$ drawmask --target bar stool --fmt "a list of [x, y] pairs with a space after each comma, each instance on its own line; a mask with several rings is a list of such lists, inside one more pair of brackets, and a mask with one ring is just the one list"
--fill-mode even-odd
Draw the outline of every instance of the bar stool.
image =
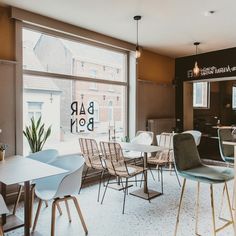
[[[178, 134], [173, 137], [174, 153], [175, 162], [176, 168], [180, 176], [184, 178], [181, 194], [178, 211], [175, 229], [174, 235], [176, 236], [179, 223], [180, 212], [184, 193], [186, 183], [186, 179], [198, 182], [197, 183], [197, 194], [196, 211], [196, 215], [195, 234], [199, 236], [198, 229], [198, 215], [199, 201], [200, 187], [200, 183], [206, 183], [210, 185], [210, 192], [212, 213], [213, 227], [213, 235], [216, 236], [216, 233], [220, 231], [231, 224], [232, 224], [235, 231], [233, 215], [231, 209], [231, 205], [228, 191], [227, 182], [234, 178], [234, 172], [232, 169], [223, 167], [216, 167], [204, 165], [201, 162], [197, 148], [192, 135], [190, 134]], [[231, 220], [228, 220], [226, 224], [220, 228], [216, 228], [215, 215], [214, 199], [213, 184], [223, 183], [226, 193], [227, 199]]]

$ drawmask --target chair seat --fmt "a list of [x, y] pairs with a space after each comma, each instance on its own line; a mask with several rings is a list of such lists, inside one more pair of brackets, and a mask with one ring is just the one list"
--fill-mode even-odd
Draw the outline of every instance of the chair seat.
[[164, 165], [169, 163], [173, 161], [171, 161], [166, 159], [160, 159], [155, 157], [153, 158], [148, 158], [148, 164], [159, 165]]
[[87, 166], [91, 168], [98, 169], [96, 170], [101, 170], [105, 169], [105, 164], [104, 160], [96, 159], [98, 160], [94, 160], [93, 159], [92, 164], [88, 163], [86, 163]]
[[204, 165], [199, 167], [179, 172], [180, 175], [185, 178], [191, 179], [195, 181], [201, 182], [212, 183], [212, 184], [216, 183], [220, 183], [228, 181], [233, 179], [234, 177], [234, 171], [232, 168], [209, 166]]
[[117, 174], [121, 177], [126, 177], [126, 178], [135, 176], [136, 175], [143, 172], [145, 169], [142, 167], [141, 167], [134, 165], [127, 164], [128, 173], [125, 171], [123, 165], [122, 168], [121, 166], [119, 171], [119, 168], [117, 168], [116, 169]]
[[226, 156], [224, 158], [226, 162], [233, 163], [234, 163], [234, 157], [230, 157]]

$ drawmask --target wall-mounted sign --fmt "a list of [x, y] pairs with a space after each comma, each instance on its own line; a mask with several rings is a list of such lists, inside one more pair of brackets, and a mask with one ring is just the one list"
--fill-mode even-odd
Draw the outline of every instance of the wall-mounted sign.
[[89, 131], [93, 131], [94, 129], [94, 116], [93, 118], [94, 112], [94, 102], [89, 102], [88, 107], [85, 107], [83, 102], [82, 102], [79, 107], [79, 103], [76, 101], [75, 101], [71, 103], [71, 118], [70, 125], [71, 133], [75, 133]]
[[[215, 66], [205, 67], [200, 69], [200, 76], [206, 76], [213, 75], [211, 76], [222, 74], [234, 72], [236, 71], [236, 66], [232, 66], [228, 65], [227, 66], [218, 68]], [[189, 79], [194, 77], [193, 72], [193, 70], [188, 70], [187, 73], [187, 78]]]

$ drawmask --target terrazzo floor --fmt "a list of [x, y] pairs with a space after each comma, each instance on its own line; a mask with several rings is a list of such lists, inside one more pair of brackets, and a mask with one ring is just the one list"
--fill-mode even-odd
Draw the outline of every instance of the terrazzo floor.
[[[125, 214], [120, 213], [122, 210], [123, 192], [119, 192], [112, 189], [108, 189], [103, 205], [97, 202], [97, 195], [98, 185], [93, 185], [82, 189], [78, 199], [89, 231], [88, 236], [170, 236], [174, 235], [174, 231], [177, 211], [181, 189], [178, 185], [176, 177], [168, 172], [164, 172], [164, 195], [151, 200], [151, 203], [140, 198], [135, 197], [131, 195], [127, 195]], [[179, 236], [189, 236], [194, 235], [195, 221], [194, 211], [196, 195], [196, 182], [187, 181], [186, 186], [186, 191], [184, 197], [178, 233]], [[72, 202], [70, 203], [72, 216], [72, 223], [68, 222], [65, 206], [61, 204], [63, 212], [62, 216], [57, 215], [56, 222], [56, 236], [70, 236], [85, 235]], [[209, 184], [202, 184], [200, 197], [199, 234], [208, 236], [212, 235], [212, 227]], [[43, 205], [36, 230], [43, 236], [50, 236], [51, 207], [45, 208]], [[223, 185], [214, 185], [216, 213], [218, 216], [221, 196]], [[150, 189], [160, 190], [160, 184], [149, 176], [149, 181], [148, 185]], [[229, 226], [223, 231], [217, 234], [217, 236], [233, 236], [233, 227]], [[23, 235], [23, 228], [5, 234], [8, 236], [13, 236]], [[21, 217], [23, 216], [23, 204], [21, 203], [16, 214]], [[229, 215], [226, 203], [223, 211], [226, 218]], [[229, 186], [231, 197], [233, 183], [230, 181]], [[217, 220], [217, 224], [223, 225], [223, 221]], [[134, 186], [129, 191], [139, 188]], [[36, 211], [37, 200], [34, 206]]]

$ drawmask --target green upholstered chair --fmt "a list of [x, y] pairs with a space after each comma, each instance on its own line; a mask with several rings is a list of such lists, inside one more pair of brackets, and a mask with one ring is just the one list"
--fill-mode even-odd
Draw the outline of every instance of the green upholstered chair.
[[222, 128], [218, 129], [219, 146], [220, 152], [221, 157], [225, 162], [234, 163], [234, 146], [230, 145], [227, 145], [223, 144], [223, 141], [230, 140], [232, 139], [232, 129], [230, 128]]
[[[183, 134], [178, 134], [173, 137], [174, 155], [175, 163], [177, 171], [180, 176], [184, 178], [181, 194], [177, 217], [176, 225], [175, 230], [175, 235], [177, 235], [177, 231], [179, 223], [179, 219], [181, 206], [187, 179], [197, 182], [196, 222], [195, 232], [198, 236], [198, 213], [199, 203], [200, 183], [205, 183], [210, 184], [211, 199], [211, 203], [213, 223], [213, 235], [215, 236], [217, 232], [231, 224], [234, 226], [234, 222], [232, 213], [227, 184], [227, 181], [234, 179], [234, 173], [233, 169], [226, 167], [209, 166], [202, 164], [199, 155], [193, 136], [190, 134], [185, 134], [181, 133]], [[223, 227], [216, 229], [215, 216], [214, 199], [213, 190], [213, 184], [223, 183], [226, 191], [227, 198], [229, 210], [231, 218]]]

